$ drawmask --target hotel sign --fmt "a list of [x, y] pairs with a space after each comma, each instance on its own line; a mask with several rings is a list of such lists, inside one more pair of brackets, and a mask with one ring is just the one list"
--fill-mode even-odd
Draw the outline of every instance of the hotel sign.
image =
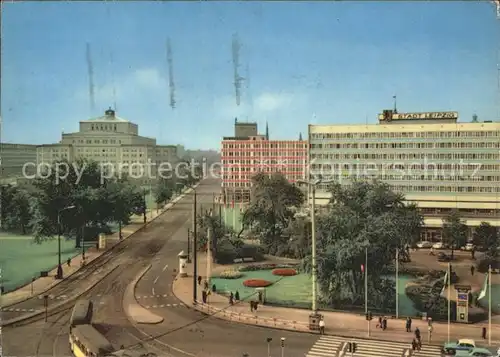
[[458, 112], [424, 112], [422, 113], [391, 113], [392, 115], [387, 116], [383, 114], [379, 115], [379, 119], [384, 121], [399, 120], [422, 120], [457, 119], [458, 117]]

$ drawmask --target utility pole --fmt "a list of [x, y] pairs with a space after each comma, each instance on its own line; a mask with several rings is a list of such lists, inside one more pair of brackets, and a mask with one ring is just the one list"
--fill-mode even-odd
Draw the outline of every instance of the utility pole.
[[193, 230], [192, 228], [193, 236], [193, 301], [195, 305], [197, 302], [197, 198], [196, 189], [194, 189], [194, 195], [193, 218]]

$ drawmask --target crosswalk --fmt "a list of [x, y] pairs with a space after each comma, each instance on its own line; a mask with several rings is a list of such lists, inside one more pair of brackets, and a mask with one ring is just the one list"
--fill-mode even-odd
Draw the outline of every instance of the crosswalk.
[[30, 312], [41, 311], [32, 308], [28, 309], [24, 308], [4, 308], [0, 309], [1, 312]]
[[153, 309], [171, 307], [185, 307], [187, 306], [181, 303], [172, 303], [174, 304], [169, 304], [151, 305], [142, 305], [144, 308], [149, 309]]
[[[406, 356], [409, 348], [409, 343], [387, 341], [358, 339], [354, 338], [350, 339], [339, 337], [326, 335], [322, 335], [314, 344], [306, 355], [306, 357], [393, 357], [402, 357]], [[417, 357], [441, 357], [440, 347], [436, 346], [429, 346], [423, 345], [421, 351], [413, 351], [412, 356]], [[356, 353], [347, 352], [347, 342], [357, 342]]]
[[162, 295], [148, 295], [136, 296], [137, 299], [141, 299], [158, 298], [163, 298], [172, 296], [172, 294], [164, 294]]

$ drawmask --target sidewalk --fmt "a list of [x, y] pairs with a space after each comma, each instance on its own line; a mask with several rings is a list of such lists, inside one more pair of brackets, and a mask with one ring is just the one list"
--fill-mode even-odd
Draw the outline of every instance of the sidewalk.
[[[260, 305], [256, 313], [250, 313], [249, 302], [243, 302], [230, 306], [227, 297], [212, 293], [208, 298], [208, 304], [201, 303], [201, 290], [202, 286], [198, 286], [197, 300], [200, 302], [193, 306], [192, 279], [192, 263], [187, 266], [188, 278], [182, 278], [178, 277], [173, 285], [173, 293], [186, 305], [219, 318], [241, 323], [305, 332], [310, 332], [308, 326], [309, 310]], [[413, 334], [405, 332], [405, 320], [389, 319], [388, 324], [388, 329], [384, 331], [375, 328], [377, 322], [373, 319], [370, 324], [370, 336], [368, 336], [368, 323], [364, 316], [348, 313], [340, 312], [320, 311], [324, 315], [327, 334], [343, 336], [356, 337], [405, 342], [411, 342]], [[450, 340], [455, 340], [459, 338], [473, 338], [479, 343], [481, 339], [482, 327], [487, 325], [478, 324], [470, 325], [452, 323], [450, 327]], [[441, 344], [448, 340], [448, 323], [434, 322], [431, 344]], [[412, 325], [413, 329], [417, 327], [421, 330], [424, 342], [428, 344], [428, 337], [427, 322], [414, 319]], [[500, 345], [500, 325], [492, 325], [492, 343]], [[205, 276], [206, 254], [200, 254], [198, 260], [200, 275]]]
[[[12, 291], [0, 296], [1, 304], [3, 308], [19, 303], [32, 297], [43, 293], [56, 285], [63, 280], [55, 280], [57, 266], [49, 272], [47, 277], [39, 277], [32, 282], [18, 289]], [[118, 231], [106, 237], [106, 248], [102, 250], [98, 250], [95, 248], [90, 248], [85, 251], [86, 264], [88, 264], [113, 247], [120, 242]], [[122, 235], [124, 240], [130, 237], [144, 226], [143, 215], [135, 215], [131, 217], [131, 222], [129, 225], [122, 227]], [[169, 203], [159, 210], [153, 209], [147, 211], [146, 216], [148, 224], [175, 204], [178, 201], [183, 198], [185, 194], [190, 192], [190, 189], [186, 189], [183, 193], [175, 198]], [[67, 266], [66, 261], [62, 262], [63, 276], [66, 278], [80, 269], [82, 262], [82, 253], [71, 259], [71, 266]]]

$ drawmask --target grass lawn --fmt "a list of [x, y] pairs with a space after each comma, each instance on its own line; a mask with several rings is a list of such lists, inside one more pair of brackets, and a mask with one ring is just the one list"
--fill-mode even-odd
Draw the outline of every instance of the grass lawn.
[[[58, 243], [56, 239], [45, 242], [40, 245], [33, 243], [33, 238], [30, 236], [18, 236], [8, 233], [0, 233], [0, 260], [1, 276], [0, 283], [2, 283], [6, 293], [30, 282], [33, 277], [39, 277], [40, 271], [47, 270], [51, 270], [57, 266], [58, 262]], [[62, 262], [65, 262], [69, 258], [80, 254], [81, 250], [74, 247], [75, 244], [73, 240], [69, 240], [61, 239]]]
[[[311, 304], [312, 298], [311, 285], [312, 287], [311, 277], [306, 274], [298, 274], [294, 276], [286, 277], [281, 277], [273, 275], [270, 270], [260, 270], [262, 271], [241, 272], [245, 275], [238, 279], [228, 279], [212, 278], [210, 283], [216, 285], [218, 291], [239, 292], [242, 300], [255, 294], [255, 288], [248, 288], [242, 285], [244, 280], [256, 278], [264, 279], [275, 283], [266, 289], [266, 298], [270, 301], [276, 301], [288, 306], [302, 306]], [[415, 316], [417, 312], [413, 305], [412, 301], [406, 296], [405, 291], [406, 284], [414, 279], [412, 277], [399, 275], [399, 287], [398, 291], [399, 297], [399, 313], [403, 316]]]

